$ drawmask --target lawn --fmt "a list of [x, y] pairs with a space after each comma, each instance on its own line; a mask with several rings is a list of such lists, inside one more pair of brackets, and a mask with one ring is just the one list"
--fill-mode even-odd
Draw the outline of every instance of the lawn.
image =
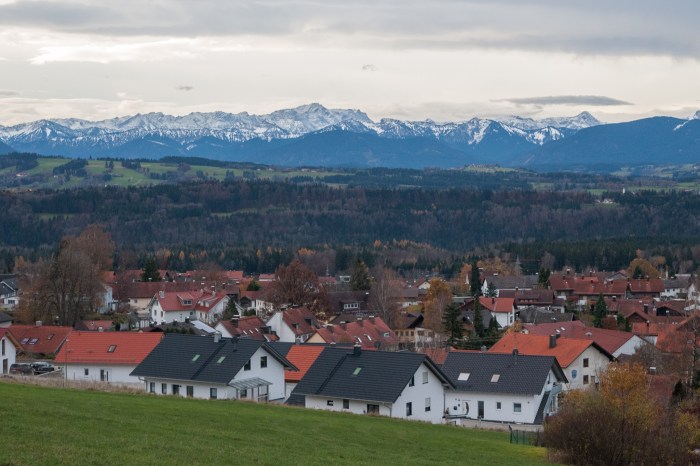
[[547, 464], [544, 449], [510, 444], [507, 434], [389, 419], [240, 402], [197, 400], [181, 398], [49, 388], [0, 382], [0, 464], [33, 465], [86, 465], [165, 464], [169, 465], [216, 464], [416, 464], [533, 465]]

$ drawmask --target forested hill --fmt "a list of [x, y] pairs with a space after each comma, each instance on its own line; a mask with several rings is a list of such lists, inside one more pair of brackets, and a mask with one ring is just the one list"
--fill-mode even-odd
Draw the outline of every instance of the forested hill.
[[[370, 255], [391, 244], [400, 244], [403, 240], [447, 253], [423, 252], [438, 262], [446, 256], [466, 254], [478, 247], [508, 243], [526, 245], [611, 239], [656, 238], [661, 246], [680, 241], [687, 242], [700, 236], [700, 204], [697, 194], [677, 192], [608, 193], [601, 197], [585, 192], [566, 192], [518, 190], [450, 189], [443, 190], [362, 188], [358, 187], [339, 188], [317, 184], [300, 184], [266, 181], [235, 180], [230, 182], [211, 181], [135, 188], [90, 188], [52, 191], [46, 190], [0, 194], [0, 207], [5, 214], [0, 226], [0, 244], [8, 267], [12, 254], [36, 254], [37, 249], [49, 252], [65, 234], [77, 235], [88, 223], [102, 224], [115, 240], [122, 261], [160, 250], [170, 250], [168, 267], [189, 268], [205, 261], [215, 262], [227, 268], [244, 268], [250, 271], [272, 271], [276, 266], [289, 260], [300, 248], [368, 251]], [[614, 260], [618, 251], [602, 251], [598, 264], [583, 264], [601, 267], [620, 267]], [[544, 250], [534, 248], [539, 257], [520, 257], [538, 264]]]

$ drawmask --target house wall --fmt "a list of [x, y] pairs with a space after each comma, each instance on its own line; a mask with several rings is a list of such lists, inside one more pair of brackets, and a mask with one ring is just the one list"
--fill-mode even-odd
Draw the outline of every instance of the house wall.
[[617, 358], [623, 354], [627, 355], [631, 355], [635, 354], [639, 347], [647, 343], [638, 336], [635, 335], [619, 348], [612, 354]]
[[[155, 385], [153, 393], [157, 395], [173, 395], [173, 385], [179, 385], [180, 387], [178, 396], [187, 397], [187, 386], [193, 386], [193, 397], [200, 399], [210, 399], [211, 388], [217, 388], [217, 399], [230, 400], [236, 399], [236, 390], [230, 386], [221, 384], [197, 382], [185, 380], [177, 380], [150, 378], [146, 377], [143, 385], [146, 393], [151, 393], [150, 386], [152, 381]], [[165, 393], [163, 393], [162, 386], [164, 383], [166, 387]]]
[[[92, 363], [88, 364], [82, 363], [70, 363], [66, 364], [57, 364], [66, 372], [68, 380], [86, 381], [101, 382], [100, 371], [102, 370], [106, 371], [107, 383], [141, 385], [141, 380], [137, 377], [128, 375], [135, 369], [136, 364], [128, 365], [98, 364]], [[87, 375], [84, 373], [87, 369]]]
[[[563, 369], [569, 381], [567, 389], [577, 389], [589, 387], [593, 385], [599, 380], [599, 376], [606, 370], [609, 364], [609, 359], [593, 346], [589, 346], [586, 350], [567, 367]], [[583, 367], [583, 360], [588, 359], [588, 367]], [[584, 383], [584, 376], [588, 376], [588, 383]]]
[[[268, 390], [268, 401], [284, 400], [285, 396], [284, 366], [267, 352], [264, 348], [260, 347], [251, 358], [251, 368], [248, 372], [242, 369], [236, 375], [233, 380], [240, 381], [254, 377], [258, 377], [266, 381], [271, 383]], [[260, 362], [262, 356], [267, 356], [267, 367], [261, 369]]]
[[0, 374], [4, 375], [9, 373], [10, 366], [16, 362], [16, 349], [13, 343], [4, 335], [0, 340]]
[[[379, 405], [379, 415], [383, 416], [436, 423], [442, 423], [445, 404], [445, 398], [444, 389], [440, 381], [425, 364], [421, 364], [414, 376], [414, 386], [407, 385], [394, 403], [385, 403], [368, 400], [348, 400], [348, 409], [343, 408], [343, 398], [314, 396], [306, 394], [304, 407], [323, 410], [348, 412], [356, 414], [367, 414], [368, 404], [374, 404]], [[412, 403], [412, 414], [407, 417], [406, 406], [408, 402]], [[428, 372], [428, 383], [423, 383], [423, 372]], [[430, 398], [430, 410], [426, 412], [426, 398]]]
[[497, 323], [503, 328], [508, 327], [513, 324], [514, 318], [514, 311], [510, 312], [491, 312], [491, 316], [496, 319]]
[[282, 311], [274, 313], [271, 318], [267, 321], [267, 325], [278, 335], [280, 342], [287, 342], [294, 343], [296, 339], [296, 335], [293, 330], [285, 323], [282, 317]]

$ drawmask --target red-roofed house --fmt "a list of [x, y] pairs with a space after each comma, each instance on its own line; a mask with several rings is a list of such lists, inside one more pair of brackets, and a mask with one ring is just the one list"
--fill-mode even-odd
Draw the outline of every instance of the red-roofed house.
[[292, 345], [285, 357], [299, 370], [295, 371], [289, 369], [285, 369], [285, 399], [288, 398], [292, 391], [305, 375], [306, 373], [316, 360], [326, 346], [322, 345]]
[[0, 328], [0, 375], [5, 375], [9, 373], [9, 369], [16, 360], [16, 356], [19, 344], [17, 343], [9, 332], [7, 328]]
[[626, 296], [628, 285], [627, 280], [619, 280], [599, 282], [597, 277], [585, 277], [574, 280], [574, 293], [578, 298], [578, 304], [584, 308], [592, 308], [600, 296], [614, 298], [621, 298]]
[[154, 296], [150, 306], [150, 316], [152, 321], [160, 324], [176, 322], [184, 322], [188, 320], [197, 320], [212, 325], [218, 320], [223, 313], [228, 303], [229, 298], [225, 292], [200, 290], [187, 292], [170, 292], [160, 291]]
[[305, 307], [298, 307], [276, 312], [271, 316], [267, 323], [271, 330], [279, 337], [279, 341], [293, 343], [297, 341], [304, 344], [315, 331], [321, 327], [313, 312]]
[[513, 324], [515, 317], [515, 301], [513, 297], [506, 298], [486, 297], [481, 296], [480, 299], [480, 303], [483, 308], [488, 310], [491, 314], [492, 318], [495, 318], [501, 328], [505, 328]]
[[632, 333], [593, 327], [587, 327], [580, 321], [574, 321], [570, 322], [545, 323], [536, 325], [524, 325], [524, 332], [535, 335], [558, 335], [562, 338], [572, 338], [593, 340], [616, 358], [623, 354], [627, 355], [631, 355], [635, 353], [639, 347], [647, 343], [638, 336]]
[[215, 329], [222, 334], [223, 337], [230, 338], [234, 337], [247, 338], [264, 341], [279, 341], [278, 335], [271, 333], [270, 329], [260, 317], [256, 316], [246, 316], [248, 317], [235, 318], [228, 320], [223, 320], [216, 325]]
[[58, 366], [62, 367], [68, 380], [95, 381], [142, 386], [143, 382], [137, 378], [129, 375], [157, 345], [165, 334], [148, 332], [144, 333], [124, 332], [94, 332], [72, 331], [53, 362]]
[[601, 373], [605, 371], [613, 356], [599, 345], [590, 339], [558, 338], [554, 335], [547, 336], [517, 333], [508, 333], [491, 348], [488, 352], [497, 353], [512, 353], [516, 348], [519, 354], [552, 356], [556, 358], [569, 380], [568, 389], [585, 388], [596, 383]]
[[660, 297], [661, 293], [665, 291], [665, 286], [663, 280], [659, 278], [655, 279], [631, 279], [629, 282], [629, 292], [632, 297], [637, 298], [655, 298]]
[[55, 355], [59, 350], [68, 335], [74, 329], [66, 326], [20, 325], [13, 325], [7, 329], [21, 346], [18, 352], [33, 358], [41, 358]]
[[363, 349], [380, 349], [387, 350], [398, 346], [399, 340], [395, 333], [391, 330], [381, 318], [377, 317], [371, 317], [365, 320], [361, 319], [343, 324], [335, 325], [328, 325], [323, 328], [319, 328], [313, 336], [307, 340], [311, 343], [359, 343]]

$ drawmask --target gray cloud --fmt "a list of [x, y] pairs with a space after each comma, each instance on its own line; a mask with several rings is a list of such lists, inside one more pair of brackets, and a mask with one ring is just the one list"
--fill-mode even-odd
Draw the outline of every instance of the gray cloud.
[[553, 105], [576, 105], [599, 106], [633, 105], [632, 103], [604, 96], [586, 95], [560, 95], [558, 96], [547, 96], [520, 98], [512, 98], [499, 100], [503, 102], [507, 102], [519, 105], [536, 105], [540, 106]]
[[175, 89], [179, 91], [183, 91], [187, 92], [193, 90], [194, 88], [193, 86], [189, 85], [180, 85], [182, 86], [177, 86]]
[[0, 97], [6, 97], [15, 96], [19, 95], [19, 92], [10, 90], [4, 90], [0, 89]]
[[354, 2], [335, 0], [260, 0], [253, 2], [232, 2], [220, 0], [171, 0], [167, 2], [144, 2], [140, 0], [123, 0], [114, 4], [93, 0], [39, 0], [0, 4], [0, 25], [39, 27], [61, 32], [124, 36], [169, 36], [182, 37], [211, 36], [279, 37], [313, 46], [340, 45], [348, 47], [423, 48], [482, 48], [513, 49], [600, 55], [667, 55], [696, 59], [700, 58], [700, 37], [697, 33], [697, 20], [700, 16], [700, 3], [695, 0], [670, 0], [662, 4], [649, 0], [589, 0], [585, 2], [563, 2], [556, 0], [493, 0], [485, 1], [437, 0], [430, 2], [419, 0], [358, 0]]
[[375, 65], [371, 64], [366, 64], [362, 66], [362, 71], [374, 72], [377, 69]]

